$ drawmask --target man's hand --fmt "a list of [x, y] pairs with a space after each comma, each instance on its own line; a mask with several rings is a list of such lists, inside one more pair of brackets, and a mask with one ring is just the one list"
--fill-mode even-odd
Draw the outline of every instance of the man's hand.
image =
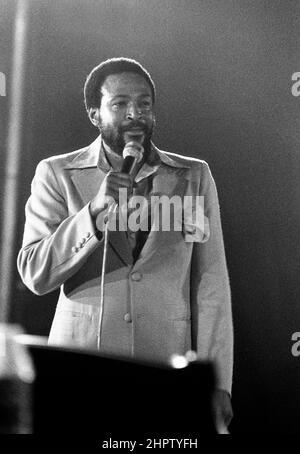
[[127, 188], [127, 197], [131, 197], [130, 196], [132, 192], [133, 182], [133, 178], [128, 174], [120, 172], [111, 171], [105, 177], [95, 198], [91, 201], [90, 208], [90, 212], [93, 218], [96, 219], [97, 215], [107, 208], [109, 203], [113, 199], [117, 203], [119, 203], [119, 189], [123, 188]]
[[215, 419], [216, 426], [218, 433], [228, 433], [226, 431], [233, 417], [233, 413], [230, 396], [227, 391], [221, 389], [217, 389], [214, 393], [213, 400], [213, 407]]

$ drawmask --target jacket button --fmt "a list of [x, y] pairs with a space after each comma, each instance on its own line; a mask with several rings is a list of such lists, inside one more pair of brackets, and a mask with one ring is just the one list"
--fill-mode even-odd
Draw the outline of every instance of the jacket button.
[[87, 240], [90, 236], [91, 235], [90, 232], [87, 232], [86, 234], [86, 238]]
[[75, 246], [73, 246], [71, 250], [73, 253], [77, 253], [78, 252], [78, 248]]
[[133, 281], [140, 281], [142, 278], [142, 274], [138, 272], [133, 272], [135, 273], [132, 273], [131, 277]]
[[130, 313], [126, 313], [124, 316], [124, 320], [128, 323], [131, 323], [132, 322], [132, 318]]

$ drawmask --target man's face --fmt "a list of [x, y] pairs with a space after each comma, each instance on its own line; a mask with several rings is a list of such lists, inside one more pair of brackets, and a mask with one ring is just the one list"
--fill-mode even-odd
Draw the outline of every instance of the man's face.
[[147, 150], [149, 147], [154, 124], [154, 119], [152, 95], [151, 89], [147, 82], [143, 77], [136, 73], [124, 72], [124, 73], [109, 75], [106, 79], [101, 89], [102, 97], [99, 111], [100, 121], [99, 128], [103, 139], [108, 146], [116, 152], [121, 155], [126, 143], [132, 141], [137, 141]]

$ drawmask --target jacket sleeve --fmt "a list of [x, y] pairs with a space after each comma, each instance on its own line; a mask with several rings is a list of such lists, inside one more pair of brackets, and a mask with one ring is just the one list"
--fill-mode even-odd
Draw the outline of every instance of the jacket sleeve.
[[233, 331], [230, 287], [225, 255], [218, 197], [216, 187], [208, 165], [204, 162], [202, 166], [200, 189], [200, 195], [204, 195], [204, 210], [209, 222], [210, 236], [207, 242], [194, 242], [191, 274], [192, 278], [191, 293], [191, 299], [193, 319], [193, 334], [194, 346], [200, 359], [213, 361], [216, 367], [217, 387], [225, 390], [231, 394], [233, 361]]
[[33, 292], [40, 295], [47, 293], [57, 288], [76, 272], [83, 264], [91, 253], [102, 243], [97, 239], [95, 227], [89, 211], [89, 204], [85, 205], [76, 215], [69, 215], [66, 201], [60, 189], [51, 165], [47, 160], [39, 162], [31, 187], [31, 195], [27, 202], [25, 210], [26, 219], [22, 247], [18, 255], [17, 262], [18, 270], [25, 285]]

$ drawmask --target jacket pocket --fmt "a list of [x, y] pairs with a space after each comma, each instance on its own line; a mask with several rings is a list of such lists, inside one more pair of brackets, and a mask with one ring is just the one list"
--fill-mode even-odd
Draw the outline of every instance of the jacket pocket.
[[49, 336], [49, 343], [53, 344], [79, 346], [86, 346], [90, 337], [90, 333], [93, 326], [92, 316], [87, 314], [69, 310], [60, 310], [62, 309], [56, 311]]

